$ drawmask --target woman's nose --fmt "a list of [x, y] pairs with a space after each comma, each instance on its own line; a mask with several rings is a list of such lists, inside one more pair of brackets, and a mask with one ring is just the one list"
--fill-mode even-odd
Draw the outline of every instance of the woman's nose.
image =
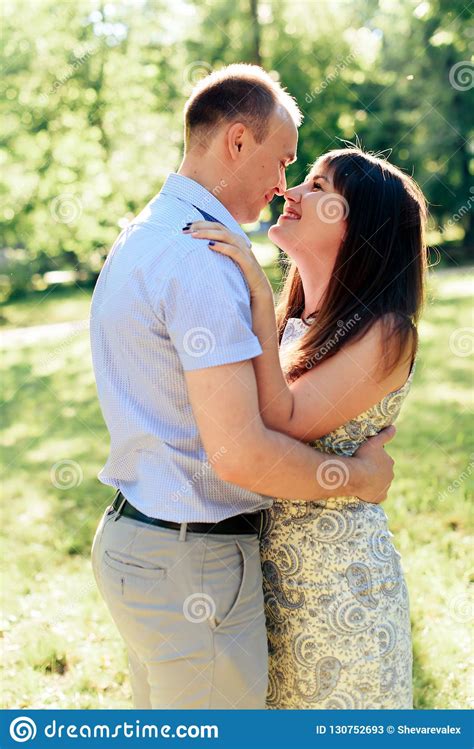
[[299, 202], [300, 200], [300, 196], [297, 188], [289, 188], [291, 189], [286, 189], [283, 193], [283, 197], [287, 200], [291, 202]]

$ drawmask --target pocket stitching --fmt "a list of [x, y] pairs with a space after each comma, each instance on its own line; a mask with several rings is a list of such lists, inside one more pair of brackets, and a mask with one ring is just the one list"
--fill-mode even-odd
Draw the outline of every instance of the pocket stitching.
[[116, 571], [136, 577], [159, 580], [166, 578], [166, 569], [158, 567], [154, 568], [146, 568], [124, 562], [117, 560], [110, 556], [109, 552], [105, 550], [103, 558], [105, 564]]
[[99, 546], [102, 541], [102, 540], [106, 527], [112, 519], [114, 514], [114, 513], [112, 505], [111, 505], [105, 510], [104, 514], [103, 519], [104, 520], [101, 532], [100, 537], [98, 540], [98, 544]]
[[229, 621], [232, 618], [240, 604], [243, 596], [243, 592], [247, 577], [247, 563], [244, 551], [238, 539], [234, 539], [242, 558], [242, 566], [243, 566], [241, 583], [235, 600], [229, 611], [220, 622], [217, 626], [213, 628], [213, 633], [218, 633]]

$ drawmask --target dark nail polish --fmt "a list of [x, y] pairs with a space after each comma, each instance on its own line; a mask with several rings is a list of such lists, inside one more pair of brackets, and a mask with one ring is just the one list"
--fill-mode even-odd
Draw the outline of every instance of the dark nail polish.
[[182, 228], [182, 231], [188, 231], [190, 227], [190, 225], [188, 224]]
[[215, 242], [214, 241], [210, 241], [209, 244], [209, 246], [214, 246], [215, 244]]

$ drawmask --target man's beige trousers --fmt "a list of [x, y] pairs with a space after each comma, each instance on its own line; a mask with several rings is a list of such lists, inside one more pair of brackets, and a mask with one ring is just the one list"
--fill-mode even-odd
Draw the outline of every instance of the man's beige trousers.
[[268, 660], [258, 537], [239, 535], [197, 534], [164, 529], [120, 516], [109, 506], [100, 522], [92, 546], [92, 563], [97, 584], [128, 650], [131, 681], [135, 707], [142, 709], [264, 709], [267, 691]]

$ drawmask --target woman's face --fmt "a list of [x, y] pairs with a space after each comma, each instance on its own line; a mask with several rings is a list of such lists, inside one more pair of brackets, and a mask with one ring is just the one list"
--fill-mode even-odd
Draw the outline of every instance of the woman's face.
[[306, 255], [322, 254], [335, 259], [346, 230], [349, 207], [344, 197], [336, 192], [330, 174], [321, 159], [314, 165], [305, 181], [299, 185], [284, 192], [285, 202], [284, 211], [276, 224], [270, 228], [268, 235], [273, 242], [296, 261]]

